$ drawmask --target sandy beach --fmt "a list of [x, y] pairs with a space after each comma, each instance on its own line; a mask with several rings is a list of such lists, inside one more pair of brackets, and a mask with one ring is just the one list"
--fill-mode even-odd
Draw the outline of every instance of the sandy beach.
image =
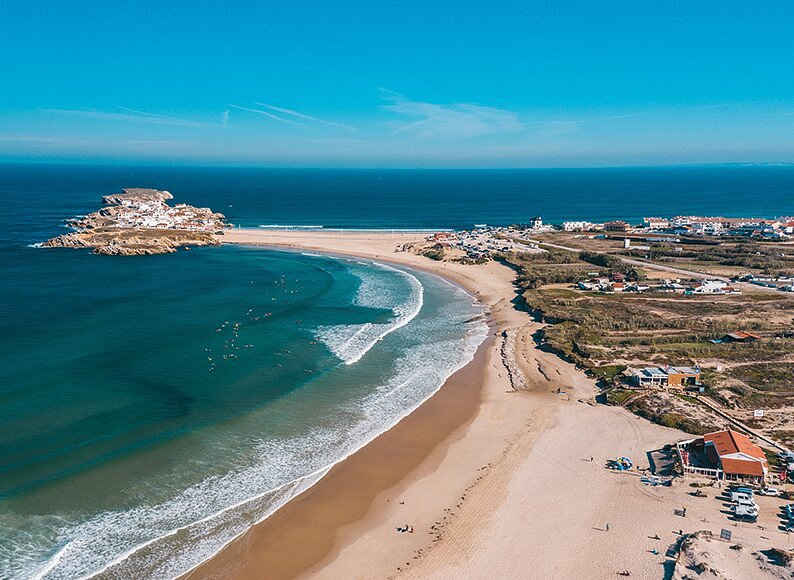
[[[610, 577], [624, 570], [640, 578], [663, 578], [666, 564], [665, 554], [685, 533], [731, 526], [735, 539], [760, 546], [787, 545], [782, 532], [748, 524], [733, 526], [710, 489], [708, 499], [692, 499], [683, 484], [662, 488], [643, 485], [637, 472], [617, 473], [603, 467], [607, 458], [629, 456], [640, 469], [650, 465], [646, 452], [687, 437], [684, 433], [654, 425], [619, 408], [595, 404], [595, 385], [584, 374], [555, 355], [537, 348], [532, 336], [541, 326], [515, 307], [514, 271], [496, 262], [475, 266], [435, 261], [394, 248], [421, 239], [423, 235], [406, 233], [276, 232], [261, 230], [236, 230], [225, 233], [224, 243], [254, 244], [374, 258], [434, 272], [464, 286], [490, 310], [492, 332], [473, 362], [451, 377], [439, 392], [402, 422], [335, 467], [324, 479], [187, 576], [191, 578], [517, 578]], [[516, 392], [510, 381], [509, 368], [525, 376], [526, 387]], [[774, 510], [773, 498], [759, 498], [762, 512]], [[399, 533], [396, 527], [413, 525], [413, 533]], [[676, 513], [687, 506], [687, 518]]]

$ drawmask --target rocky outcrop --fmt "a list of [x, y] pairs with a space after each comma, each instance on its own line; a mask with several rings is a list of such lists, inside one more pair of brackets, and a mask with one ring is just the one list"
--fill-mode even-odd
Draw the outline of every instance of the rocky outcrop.
[[169, 192], [150, 189], [124, 189], [122, 193], [107, 195], [102, 198], [106, 206], [87, 216], [66, 221], [75, 231], [50, 239], [43, 243], [44, 247], [93, 248], [94, 253], [108, 255], [149, 255], [175, 252], [180, 247], [219, 245], [216, 234], [228, 226], [223, 215], [206, 208], [199, 208], [183, 204], [169, 206], [166, 202], [174, 198]]
[[110, 205], [124, 205], [127, 203], [156, 203], [163, 204], [167, 201], [173, 199], [173, 195], [169, 192], [160, 190], [137, 188], [126, 188], [120, 193], [107, 195], [102, 198], [103, 203]]

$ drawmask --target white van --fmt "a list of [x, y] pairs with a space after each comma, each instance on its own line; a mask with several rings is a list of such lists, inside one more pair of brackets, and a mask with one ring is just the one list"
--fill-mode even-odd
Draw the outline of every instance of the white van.
[[757, 508], [757, 505], [753, 497], [741, 497], [735, 501], [738, 506], [744, 506]]
[[744, 487], [739, 488], [735, 488], [730, 491], [730, 497], [731, 501], [736, 502], [740, 499], [753, 499], [753, 493], [752, 489]]
[[740, 504], [735, 506], [734, 507], [735, 517], [739, 519], [746, 519], [750, 521], [756, 521], [758, 514], [758, 510], [757, 506], [749, 506]]

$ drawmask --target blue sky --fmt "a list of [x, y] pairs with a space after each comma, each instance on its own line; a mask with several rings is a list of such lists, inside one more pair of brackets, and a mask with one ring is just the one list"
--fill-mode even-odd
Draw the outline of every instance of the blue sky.
[[794, 162], [794, 4], [790, 0], [761, 2], [534, 1], [254, 2], [31, 1], [6, 3], [0, 15], [0, 160], [248, 164], [291, 166], [523, 167], [629, 165], [731, 162]]

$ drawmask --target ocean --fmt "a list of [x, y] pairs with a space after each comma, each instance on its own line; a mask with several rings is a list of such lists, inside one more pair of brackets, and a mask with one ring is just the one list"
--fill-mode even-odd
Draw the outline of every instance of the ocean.
[[94, 256], [89, 251], [35, 248], [35, 244], [64, 231], [62, 220], [98, 209], [101, 196], [129, 186], [171, 190], [177, 201], [211, 207], [241, 226], [401, 229], [464, 228], [476, 223], [511, 224], [539, 215], [551, 222], [567, 219], [640, 219], [645, 215], [691, 214], [773, 216], [794, 214], [794, 167], [771, 167], [493, 171], [300, 170], [0, 165], [0, 336], [0, 578], [172, 577], [186, 571], [321, 478], [331, 466], [395, 423], [433, 394], [450, 374], [470, 360], [487, 331], [480, 306], [466, 292], [433, 275], [365, 260], [241, 247], [200, 248], [168, 255], [126, 258]]

